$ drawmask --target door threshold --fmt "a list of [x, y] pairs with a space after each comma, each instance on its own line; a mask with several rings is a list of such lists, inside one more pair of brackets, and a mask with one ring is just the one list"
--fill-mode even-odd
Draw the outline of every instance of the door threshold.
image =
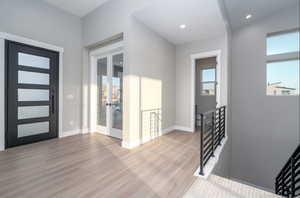
[[99, 134], [111, 137], [116, 138], [120, 140], [122, 140], [122, 137], [118, 136], [119, 135], [109, 134], [104, 132], [98, 131], [94, 132], [96, 133], [100, 133]]

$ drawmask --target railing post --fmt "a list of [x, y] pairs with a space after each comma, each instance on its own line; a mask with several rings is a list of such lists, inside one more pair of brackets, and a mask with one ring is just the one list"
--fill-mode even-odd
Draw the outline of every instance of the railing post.
[[156, 116], [157, 130], [156, 137], [155, 138], [159, 136], [160, 129], [159, 122], [159, 110], [157, 110]]
[[276, 177], [275, 184], [275, 194], [278, 194], [279, 193], [278, 188], [278, 179]]
[[214, 154], [214, 149], [215, 135], [215, 112], [212, 112], [212, 155], [210, 156], [215, 157]]
[[225, 138], [226, 135], [226, 106], [223, 106], [224, 114], [224, 131], [223, 134]]
[[221, 143], [221, 138], [222, 140], [221, 133], [221, 110], [219, 107], [216, 112], [217, 112], [218, 116], [218, 124], [217, 122], [218, 126], [218, 144], [220, 147]]
[[195, 105], [195, 129], [199, 128], [198, 127], [198, 120], [197, 113], [198, 115], [197, 109], [197, 105]]
[[291, 197], [294, 198], [295, 196], [295, 166], [294, 159], [292, 156], [291, 161]]
[[204, 116], [205, 115], [201, 114], [201, 124], [200, 139], [200, 170], [199, 174], [202, 175], [204, 175], [203, 168], [203, 148], [204, 150], [203, 145], [203, 141], [204, 125]]

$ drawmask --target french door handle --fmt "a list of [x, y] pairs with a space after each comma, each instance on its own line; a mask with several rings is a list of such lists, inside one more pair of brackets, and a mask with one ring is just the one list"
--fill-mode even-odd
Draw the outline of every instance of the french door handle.
[[112, 106], [112, 104], [110, 103], [106, 103], [106, 106]]

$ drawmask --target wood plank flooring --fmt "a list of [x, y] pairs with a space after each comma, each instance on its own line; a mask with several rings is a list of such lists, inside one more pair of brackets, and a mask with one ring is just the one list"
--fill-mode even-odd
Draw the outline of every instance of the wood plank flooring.
[[28, 198], [60, 197], [64, 198], [87, 197], [124, 198], [128, 197], [133, 198], [162, 197], [182, 197], [196, 179], [193, 175], [199, 164], [199, 133], [188, 133], [175, 131], [132, 150], [125, 149], [120, 146], [121, 142], [119, 140], [95, 133], [93, 134], [73, 136], [61, 139], [56, 139], [38, 143], [9, 149], [0, 153], [0, 197], [7, 198]]

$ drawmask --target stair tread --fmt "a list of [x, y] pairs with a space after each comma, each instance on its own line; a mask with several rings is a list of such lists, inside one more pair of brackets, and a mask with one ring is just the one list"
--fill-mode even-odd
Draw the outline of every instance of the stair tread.
[[214, 175], [209, 175], [208, 179], [198, 178], [191, 187], [185, 195], [184, 198], [194, 198], [198, 197], [205, 198], [281, 198], [281, 196], [250, 186], [228, 179]]

